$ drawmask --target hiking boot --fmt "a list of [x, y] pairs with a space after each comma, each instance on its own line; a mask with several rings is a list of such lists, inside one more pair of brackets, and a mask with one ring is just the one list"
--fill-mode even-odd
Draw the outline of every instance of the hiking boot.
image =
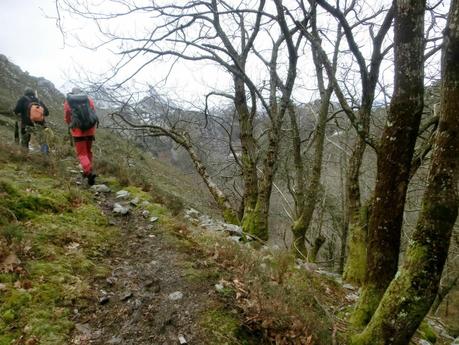
[[96, 174], [90, 173], [87, 178], [88, 178], [88, 184], [91, 186], [95, 184], [95, 182]]

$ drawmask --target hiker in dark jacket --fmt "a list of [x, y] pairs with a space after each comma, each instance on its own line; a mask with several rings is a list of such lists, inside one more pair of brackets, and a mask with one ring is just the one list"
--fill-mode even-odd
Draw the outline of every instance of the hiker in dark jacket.
[[[21, 132], [20, 141], [22, 146], [28, 150], [31, 137], [33, 133], [40, 145], [42, 153], [48, 153], [49, 149], [47, 143], [45, 129], [46, 129], [45, 116], [49, 116], [49, 110], [43, 102], [37, 98], [35, 90], [27, 86], [24, 91], [24, 95], [18, 100], [14, 109], [14, 113], [20, 117], [20, 134]], [[39, 113], [43, 116], [34, 121], [31, 118], [31, 113], [34, 114]], [[31, 109], [33, 105], [35, 109]], [[38, 118], [32, 117], [36, 119]]]
[[73, 138], [75, 150], [83, 171], [83, 177], [88, 179], [88, 185], [94, 185], [96, 176], [93, 172], [93, 163], [92, 144], [95, 139], [96, 126], [98, 122], [91, 123], [88, 127], [80, 128], [81, 122], [77, 121], [73, 112], [76, 111], [82, 107], [89, 111], [92, 110], [95, 117], [95, 110], [94, 101], [83, 92], [80, 88], [74, 87], [70, 93], [68, 94], [64, 103], [64, 120], [69, 125], [71, 134]]

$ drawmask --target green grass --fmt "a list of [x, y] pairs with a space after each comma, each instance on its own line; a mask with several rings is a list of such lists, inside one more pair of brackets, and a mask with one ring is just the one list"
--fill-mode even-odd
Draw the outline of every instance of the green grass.
[[95, 277], [107, 274], [107, 268], [100, 264], [99, 258], [108, 254], [118, 237], [118, 231], [108, 225], [106, 218], [93, 200], [90, 192], [71, 186], [61, 171], [53, 171], [53, 166], [43, 157], [36, 158], [15, 156], [16, 149], [12, 148], [8, 153], [3, 152], [0, 156], [0, 212], [7, 217], [0, 217], [0, 243], [22, 261], [13, 270], [0, 273], [0, 282], [5, 285], [0, 297], [0, 344], [10, 344], [22, 337], [23, 341], [35, 339], [40, 345], [63, 344], [68, 343], [68, 337], [74, 326], [71, 317], [72, 311], [82, 297], [90, 294], [89, 283]]
[[265, 344], [261, 338], [262, 337], [256, 337], [245, 329], [237, 311], [226, 310], [223, 306], [216, 306], [208, 310], [201, 315], [200, 325], [206, 332], [205, 338], [206, 340], [206, 344], [213, 345], [258, 345]]

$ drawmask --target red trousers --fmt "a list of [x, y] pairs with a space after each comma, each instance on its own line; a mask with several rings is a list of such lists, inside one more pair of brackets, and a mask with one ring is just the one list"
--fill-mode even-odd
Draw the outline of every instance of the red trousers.
[[75, 147], [76, 153], [82, 167], [84, 175], [89, 175], [92, 171], [92, 159], [93, 157], [91, 149], [92, 147], [92, 140], [88, 140], [78, 141], [76, 139], [74, 143]]

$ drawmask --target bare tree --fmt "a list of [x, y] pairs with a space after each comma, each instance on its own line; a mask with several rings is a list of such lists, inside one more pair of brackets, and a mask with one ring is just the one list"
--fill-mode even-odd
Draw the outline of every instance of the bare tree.
[[[352, 344], [392, 344], [403, 345], [407, 344], [433, 303], [437, 293], [441, 276], [446, 259], [454, 225], [458, 215], [458, 197], [457, 186], [459, 174], [458, 168], [459, 160], [459, 118], [457, 114], [459, 103], [459, 61], [457, 57], [459, 53], [459, 9], [457, 1], [452, 1], [445, 33], [442, 64], [442, 73], [440, 119], [431, 161], [427, 187], [424, 193], [421, 212], [407, 252], [405, 261], [395, 278], [391, 282], [369, 323], [362, 333], [355, 337]], [[415, 70], [422, 71], [419, 61], [422, 56], [422, 26], [424, 11], [424, 5], [417, 1], [408, 2], [400, 1], [398, 7], [395, 33], [396, 47], [402, 39], [403, 47], [397, 48], [398, 64], [403, 64], [402, 60], [413, 58], [417, 65], [411, 66], [409, 76], [419, 75]], [[422, 88], [422, 80], [414, 85], [402, 87], [407, 91], [412, 90], [418, 93]], [[379, 265], [385, 265], [379, 255]], [[411, 47], [412, 53], [402, 51]], [[416, 98], [411, 99], [418, 103]], [[398, 86], [404, 86], [401, 82]]]
[[[292, 229], [294, 238], [292, 243], [292, 247], [295, 254], [301, 257], [314, 261], [321, 246], [324, 242], [324, 238], [321, 235], [313, 242], [311, 255], [308, 255], [306, 244], [306, 236], [312, 221], [315, 208], [317, 204], [322, 171], [326, 126], [328, 119], [331, 96], [333, 92], [333, 85], [331, 79], [326, 83], [324, 72], [324, 65], [323, 58], [314, 44], [311, 47], [320, 97], [320, 103], [317, 121], [313, 136], [314, 148], [312, 163], [308, 174], [305, 170], [305, 160], [303, 154], [301, 135], [296, 116], [295, 108], [292, 104], [289, 109], [290, 120], [292, 135], [292, 146], [295, 177], [293, 185], [289, 184], [289, 189], [293, 197], [295, 205]], [[309, 21], [314, 36], [318, 37], [316, 4], [312, 1], [310, 10], [308, 11], [302, 2], [301, 7], [305, 19], [300, 25], [304, 32]], [[336, 72], [338, 55], [342, 33], [340, 27], [338, 27], [336, 39], [334, 45], [334, 51], [332, 59], [332, 70]], [[291, 13], [290, 17], [295, 17]]]
[[[377, 145], [375, 141], [370, 135], [370, 121], [381, 64], [384, 58], [391, 48], [390, 44], [383, 45], [386, 36], [391, 26], [393, 15], [393, 8], [379, 10], [360, 19], [353, 26], [348, 22], [347, 15], [355, 10], [353, 2], [342, 11], [339, 7], [334, 7], [324, 0], [316, 0], [317, 3], [338, 20], [344, 32], [350, 51], [357, 62], [361, 81], [361, 94], [357, 102], [357, 111], [349, 103], [340, 84], [334, 74], [332, 66], [320, 44], [319, 36], [314, 33], [306, 34], [313, 45], [322, 52], [328, 77], [333, 83], [335, 93], [344, 111], [350, 120], [358, 135], [353, 147], [348, 164], [348, 172], [346, 180], [346, 202], [347, 208], [343, 238], [343, 242], [347, 240], [349, 230], [349, 251], [344, 276], [346, 280], [357, 283], [362, 281], [365, 273], [366, 253], [366, 220], [361, 218], [362, 210], [359, 181], [361, 168], [364, 152], [368, 144], [377, 151]], [[372, 32], [374, 27], [370, 24], [371, 34], [372, 54], [368, 63], [355, 39], [353, 30], [384, 14], [382, 22], [377, 33]], [[345, 253], [340, 253], [343, 258]]]
[[[287, 25], [283, 11], [282, 1], [276, 1], [273, 13], [265, 10], [265, 0], [259, 0], [257, 9], [253, 9], [244, 2], [235, 7], [224, 1], [211, 0], [178, 4], [170, 2], [154, 3], [150, 5], [141, 6], [131, 1], [115, 1], [123, 10], [117, 13], [100, 14], [84, 6], [75, 5], [66, 0], [57, 0], [58, 5], [86, 18], [96, 21], [106, 38], [105, 45], [121, 42], [121, 60], [115, 67], [113, 74], [117, 74], [129, 64], [134, 64], [141, 56], [148, 56], [145, 62], [130, 75], [130, 78], [150, 64], [162, 58], [172, 57], [178, 60], [199, 61], [210, 61], [219, 65], [231, 76], [233, 83], [233, 93], [218, 89], [213, 96], [222, 96], [232, 100], [238, 116], [240, 139], [240, 162], [244, 189], [242, 194], [244, 211], [241, 222], [245, 231], [262, 239], [268, 239], [268, 216], [273, 179], [276, 169], [280, 130], [296, 77], [297, 48], [300, 37], [294, 38], [294, 32]], [[125, 37], [119, 34], [114, 34], [103, 29], [99, 22], [140, 13], [148, 13], [163, 23], [154, 27], [149, 34], [142, 37]], [[280, 36], [272, 41], [273, 47], [267, 71], [269, 78], [268, 90], [256, 83], [247, 71], [247, 62], [254, 50], [256, 40], [263, 29], [266, 37], [270, 37], [272, 31]], [[254, 126], [255, 117], [261, 114], [267, 118], [266, 144], [261, 151]], [[289, 55], [285, 74], [281, 73], [277, 63], [280, 47]]]

